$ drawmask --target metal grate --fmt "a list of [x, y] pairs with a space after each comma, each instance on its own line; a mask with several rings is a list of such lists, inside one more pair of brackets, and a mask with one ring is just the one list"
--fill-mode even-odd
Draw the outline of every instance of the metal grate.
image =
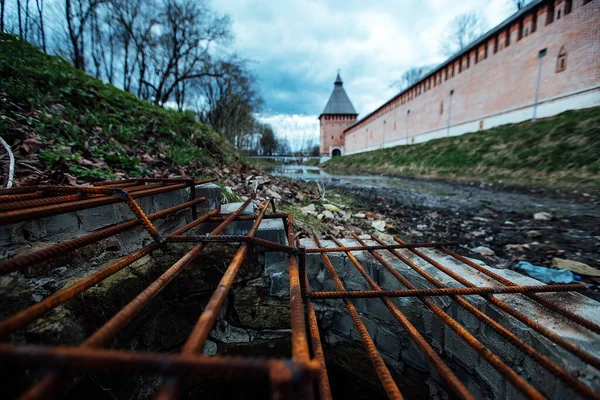
[[[198, 181], [187, 179], [133, 179], [107, 182], [85, 187], [38, 187], [0, 190], [0, 226], [118, 202], [125, 202], [136, 215], [134, 219], [24, 255], [0, 262], [0, 275], [17, 271], [142, 225], [154, 240], [150, 243], [0, 322], [0, 362], [40, 369], [40, 379], [21, 395], [21, 399], [49, 398], [59, 393], [70, 374], [98, 370], [114, 373], [119, 371], [163, 375], [165, 383], [156, 396], [161, 399], [174, 399], [181, 396], [187, 380], [192, 377], [269, 379], [273, 398], [332, 398], [314, 303], [324, 299], [342, 299], [389, 399], [401, 399], [402, 395], [351, 299], [361, 298], [382, 301], [455, 395], [463, 399], [475, 399], [473, 395], [392, 300], [397, 297], [415, 297], [527, 398], [540, 399], [545, 397], [535, 388], [434, 302], [430, 296], [447, 296], [583, 397], [600, 399], [600, 394], [466, 300], [463, 296], [478, 295], [596, 369], [600, 369], [600, 359], [561, 337], [494, 296], [494, 294], [522, 294], [588, 330], [600, 334], [600, 326], [545, 299], [536, 293], [544, 292], [584, 291], [585, 287], [579, 284], [561, 285], [519, 286], [449, 250], [453, 243], [420, 243], [408, 244], [397, 238], [392, 245], [373, 236], [378, 245], [368, 245], [353, 233], [359, 246], [348, 247], [331, 237], [338, 247], [323, 247], [318, 237], [314, 238], [317, 248], [304, 248], [294, 233], [292, 215], [276, 213], [275, 204], [267, 201], [256, 216], [239, 215], [252, 199], [247, 200], [231, 215], [220, 215], [216, 208], [198, 217], [196, 206], [207, 199], [195, 197], [195, 186], [212, 180]], [[253, 244], [288, 253], [292, 352], [292, 360], [245, 358], [200, 355], [249, 249]], [[179, 355], [102, 349], [120, 331], [176, 276], [212, 242], [241, 243]], [[78, 347], [31, 345], [7, 342], [10, 335], [146, 255], [173, 242], [196, 242], [195, 246], [105, 323]], [[498, 286], [478, 287], [422, 252], [424, 248], [440, 251], [499, 282]], [[346, 291], [328, 255], [334, 252], [343, 252], [372, 289], [364, 291]], [[147, 216], [135, 201], [139, 198], [181, 189], [190, 187], [190, 200]], [[337, 291], [312, 293], [306, 271], [306, 259], [309, 254], [320, 254]], [[404, 286], [406, 290], [383, 290], [352, 252], [368, 254]], [[283, 219], [288, 245], [254, 237], [262, 221], [271, 218]], [[193, 217], [191, 222], [167, 234], [159, 232], [152, 222], [186, 209], [192, 209]], [[465, 288], [448, 288], [397, 249], [406, 249], [462, 284]], [[435, 288], [418, 288], [381, 256], [384, 251], [389, 252], [432, 284]], [[221, 235], [233, 221], [250, 220], [253, 224], [246, 235]], [[183, 235], [189, 230], [207, 222], [220, 223], [209, 235]], [[273, 205], [273, 213], [267, 214], [269, 205]]]

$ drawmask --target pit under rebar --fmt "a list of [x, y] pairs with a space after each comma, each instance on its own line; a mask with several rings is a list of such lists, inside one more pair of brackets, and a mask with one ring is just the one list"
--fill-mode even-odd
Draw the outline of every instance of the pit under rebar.
[[[105, 266], [9, 316], [0, 323], [0, 365], [17, 365], [34, 373], [31, 386], [19, 395], [21, 399], [51, 398], [60, 395], [68, 379], [89, 371], [159, 375], [163, 377], [162, 386], [154, 395], [161, 399], [181, 398], [191, 380], [198, 377], [209, 378], [247, 379], [268, 382], [273, 399], [332, 398], [318, 318], [320, 302], [342, 302], [387, 396], [399, 400], [403, 396], [355, 301], [382, 302], [395, 322], [419, 349], [445, 388], [458, 398], [473, 399], [478, 398], [446, 359], [444, 352], [429, 341], [397, 300], [405, 298], [419, 302], [447, 328], [480, 357], [523, 397], [533, 399], [552, 398], [553, 394], [522, 376], [507, 358], [490, 350], [479, 332], [472, 332], [438, 303], [437, 299], [445, 299], [471, 315], [581, 398], [600, 399], [600, 393], [570, 369], [560, 358], [543, 354], [519, 332], [515, 332], [468, 299], [475, 295], [520, 323], [526, 331], [542, 336], [585, 363], [598, 376], [600, 361], [596, 353], [580, 347], [497, 296], [520, 296], [570, 321], [574, 327], [594, 335], [600, 334], [599, 318], [590, 319], [548, 299], [539, 293], [584, 292], [584, 285], [519, 285], [450, 249], [455, 243], [406, 243], [396, 237], [394, 243], [387, 243], [374, 236], [367, 241], [352, 233], [353, 246], [348, 246], [332, 236], [326, 246], [315, 236], [309, 247], [296, 236], [292, 215], [277, 213], [274, 202], [266, 201], [255, 216], [240, 215], [253, 200], [249, 197], [231, 214], [222, 214], [219, 206], [200, 212], [196, 209], [208, 199], [196, 196], [196, 188], [215, 180], [171, 179], [148, 178], [104, 182], [90, 186], [42, 186], [0, 190], [0, 226], [8, 227], [68, 213], [121, 203], [133, 213], [135, 219], [124, 220], [83, 235], [71, 238], [0, 261], [0, 274], [5, 275], [34, 270], [36, 266], [136, 228], [143, 227], [151, 241]], [[286, 254], [292, 355], [290, 359], [201, 355], [245, 259], [254, 246]], [[175, 278], [212, 243], [236, 244], [237, 249], [193, 327], [179, 354], [108, 349], [107, 345]], [[150, 253], [165, 250], [176, 243], [192, 243], [193, 247], [130, 300], [79, 345], [60, 345], [44, 343], [23, 343], [15, 339], [14, 334]], [[141, 202], [147, 197], [187, 189], [188, 200], [147, 215]], [[331, 258], [341, 253], [366, 283], [366, 290], [348, 290]], [[433, 251], [495, 281], [493, 285], [482, 286], [473, 283], [433, 257]], [[312, 291], [306, 265], [309, 257], [319, 257], [332, 290]], [[282, 243], [257, 237], [257, 232], [265, 220], [282, 220], [286, 241]], [[191, 211], [191, 220], [176, 229], [161, 231], [154, 222], [183, 211]], [[390, 274], [403, 289], [385, 289], [373, 271]], [[460, 287], [449, 286], [423, 268], [421, 263], [426, 263], [458, 283]], [[419, 282], [412, 281], [391, 264], [392, 257], [422, 278]], [[245, 234], [224, 234], [229, 226], [240, 221], [247, 221], [251, 225]], [[194, 234], [193, 230], [210, 227], [210, 234]]]

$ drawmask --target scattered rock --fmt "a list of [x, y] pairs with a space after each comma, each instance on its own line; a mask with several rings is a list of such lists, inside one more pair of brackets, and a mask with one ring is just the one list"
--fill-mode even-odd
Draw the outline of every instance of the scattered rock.
[[353, 215], [355, 216], [353, 217], [362, 219], [366, 218], [366, 214], [364, 213], [360, 212]]
[[482, 229], [480, 230], [479, 230], [471, 232], [471, 234], [473, 237], [477, 237], [486, 235], [488, 233], [484, 230]]
[[550, 213], [544, 212], [539, 212], [541, 213], [535, 213], [533, 216], [535, 221], [536, 220], [547, 221], [552, 219], [552, 215]]
[[473, 220], [483, 222], [489, 222], [490, 220], [488, 218], [478, 217], [474, 217]]
[[416, 229], [420, 231], [425, 230], [427, 229], [427, 225], [421, 224], [420, 224], [416, 226]]
[[504, 246], [505, 251], [510, 252], [523, 252], [530, 249], [530, 246], [526, 244], [525, 245], [515, 244], [509, 244]]
[[335, 217], [333, 213], [328, 210], [324, 210], [321, 214], [318, 214], [317, 218], [320, 220], [331, 220], [335, 219]]
[[382, 220], [376, 220], [371, 223], [371, 226], [377, 230], [383, 232], [385, 232], [386, 226], [387, 225], [386, 221]]
[[495, 256], [495, 252], [489, 248], [484, 246], [477, 246], [479, 247], [472, 248], [471, 251], [480, 254], [484, 256]]
[[534, 230], [532, 230], [525, 233], [526, 237], [531, 238], [538, 238], [542, 237], [542, 236], [541, 232]]
[[299, 208], [304, 212], [315, 212], [316, 210], [316, 208], [314, 204], [312, 203], [304, 207]]
[[330, 204], [324, 204], [323, 206], [326, 210], [334, 212], [338, 212], [343, 211], [340, 208], [334, 205]]
[[282, 198], [282, 196], [278, 193], [276, 192], [271, 189], [266, 189], [265, 192], [266, 195], [273, 199], [281, 200]]
[[366, 217], [371, 218], [376, 218], [377, 216], [377, 214], [373, 212], [365, 212]]
[[392, 243], [395, 244], [395, 242], [392, 235], [385, 233], [379, 233], [381, 234], [377, 234], [377, 237], [382, 240], [388, 243]]

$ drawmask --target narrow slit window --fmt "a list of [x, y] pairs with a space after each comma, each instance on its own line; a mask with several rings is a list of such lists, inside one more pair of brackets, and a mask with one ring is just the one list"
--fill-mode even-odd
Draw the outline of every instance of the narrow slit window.
[[557, 57], [556, 72], [561, 72], [565, 70], [567, 66], [567, 53], [564, 47], [565, 46], [562, 46], [559, 51], [559, 53]]

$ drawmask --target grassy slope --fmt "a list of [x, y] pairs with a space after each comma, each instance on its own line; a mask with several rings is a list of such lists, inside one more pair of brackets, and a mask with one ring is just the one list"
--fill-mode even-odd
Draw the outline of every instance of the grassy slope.
[[197, 174], [205, 166], [220, 162], [235, 163], [240, 160], [237, 152], [210, 128], [196, 122], [192, 113], [163, 109], [94, 78], [75, 68], [59, 57], [48, 55], [16, 36], [0, 33], [0, 132], [10, 143], [39, 135], [43, 146], [35, 150], [41, 162], [47, 169], [60, 159], [67, 162], [70, 174], [86, 179], [101, 179], [115, 176], [115, 172], [128, 176], [136, 176], [167, 172]]
[[535, 123], [527, 122], [493, 128], [485, 131], [469, 133], [458, 137], [445, 138], [411, 146], [402, 146], [332, 159], [324, 165], [326, 169], [333, 172], [356, 171], [397, 175], [462, 179], [502, 180], [506, 183], [525, 185], [577, 187], [600, 190], [600, 107], [576, 111], [568, 111], [554, 117], [539, 120]]

